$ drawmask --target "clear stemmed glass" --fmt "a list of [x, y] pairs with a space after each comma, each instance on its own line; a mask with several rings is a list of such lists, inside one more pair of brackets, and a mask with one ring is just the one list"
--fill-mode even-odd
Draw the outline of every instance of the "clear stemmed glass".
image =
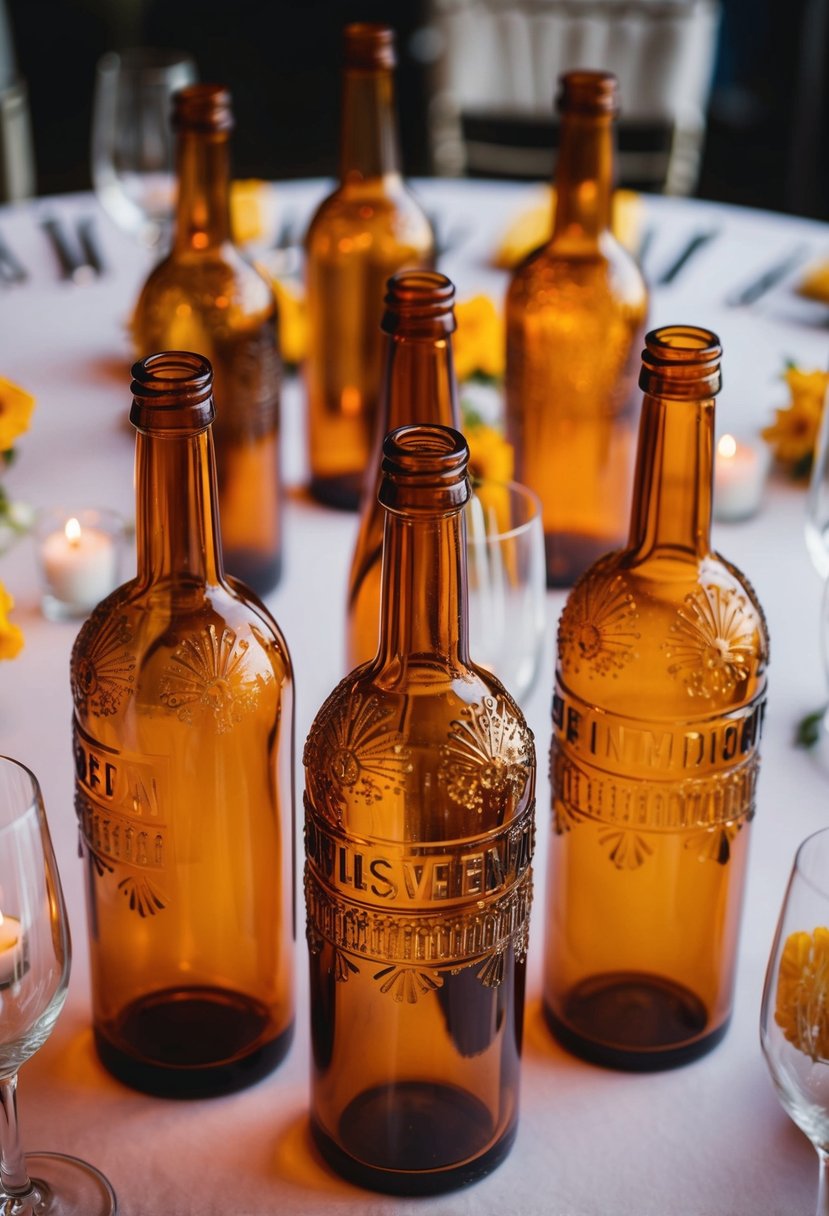
[[766, 976], [761, 1015], [761, 1045], [782, 1106], [816, 1148], [821, 1166], [816, 1216], [829, 1216], [829, 828], [806, 838], [797, 851], [779, 922]]
[[[825, 402], [817, 440], [807, 499], [805, 531], [806, 543], [813, 565], [824, 582], [824, 592], [822, 604], [820, 628], [822, 654], [827, 683], [829, 686], [829, 411]], [[829, 704], [823, 712], [819, 737], [824, 753], [829, 747]]]
[[470, 653], [474, 662], [492, 671], [519, 702], [531, 691], [538, 669], [544, 640], [546, 583], [543, 529], [540, 502], [532, 491], [516, 482], [499, 482], [483, 479], [473, 483], [473, 496], [466, 507]]
[[91, 160], [93, 185], [100, 203], [116, 224], [151, 250], [159, 247], [169, 227], [174, 203], [174, 141], [170, 122], [171, 94], [196, 81], [196, 66], [187, 54], [155, 48], [134, 48], [119, 52], [108, 52], [97, 63], [93, 114]]
[[0, 1184], [0, 1213], [4, 1216], [111, 1216], [116, 1210], [115, 1196], [107, 1180], [92, 1165], [59, 1153], [37, 1153], [24, 1156], [20, 1148], [16, 1104], [17, 1073], [21, 1065], [35, 1053], [48, 1037], [64, 1004], [70, 968], [70, 937], [63, 898], [38, 782], [31, 772], [13, 759], [0, 756]]

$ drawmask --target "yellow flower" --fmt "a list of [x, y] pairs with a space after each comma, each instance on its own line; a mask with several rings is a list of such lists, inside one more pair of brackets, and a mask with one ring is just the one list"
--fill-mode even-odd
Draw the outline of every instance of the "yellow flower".
[[272, 282], [278, 303], [280, 348], [283, 361], [286, 366], [296, 366], [306, 358], [308, 343], [308, 327], [306, 302], [302, 292], [273, 277]]
[[[555, 202], [555, 189], [546, 185], [538, 194], [536, 201], [528, 208], [520, 213], [509, 225], [493, 258], [493, 264], [500, 268], [509, 269], [515, 266], [528, 254], [549, 240], [552, 230]], [[619, 189], [614, 192], [612, 206], [612, 227], [617, 239], [631, 251], [637, 246], [641, 216], [641, 201], [637, 193], [629, 190]]]
[[761, 431], [762, 436], [773, 448], [775, 457], [780, 463], [789, 466], [795, 475], [802, 476], [808, 474], [820, 424], [824, 399], [829, 383], [829, 373], [818, 370], [806, 372], [796, 367], [789, 367], [784, 375], [791, 397], [790, 405], [775, 410], [775, 421]]
[[265, 182], [255, 179], [235, 180], [231, 183], [230, 198], [231, 224], [234, 242], [244, 244], [262, 236], [264, 229], [264, 212]]
[[10, 449], [18, 437], [28, 429], [32, 412], [35, 404], [35, 398], [8, 380], [0, 378], [0, 452]]
[[829, 303], [829, 261], [823, 261], [808, 268], [798, 287], [799, 293], [808, 298], [817, 300], [824, 303]]
[[476, 373], [493, 378], [499, 378], [504, 374], [505, 354], [505, 340], [503, 319], [492, 299], [485, 295], [481, 294], [454, 305], [457, 328], [453, 336], [453, 350], [455, 371], [458, 381], [464, 381]]
[[512, 479], [514, 466], [514, 453], [511, 445], [496, 428], [480, 423], [466, 422], [465, 433], [470, 450], [469, 474], [473, 481], [486, 480], [505, 482]]
[[785, 943], [781, 956], [777, 982], [775, 1020], [787, 1040], [813, 1060], [829, 1061], [829, 928], [817, 927], [812, 934], [802, 931], [790, 934]]
[[22, 631], [7, 618], [14, 605], [14, 601], [12, 597], [0, 582], [0, 659], [14, 659], [22, 649], [24, 641]]

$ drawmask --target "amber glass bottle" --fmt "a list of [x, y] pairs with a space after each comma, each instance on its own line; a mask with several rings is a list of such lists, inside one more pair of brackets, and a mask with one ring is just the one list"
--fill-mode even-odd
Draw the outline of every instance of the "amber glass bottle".
[[224, 556], [228, 571], [261, 594], [276, 586], [281, 568], [281, 497], [279, 463], [280, 364], [274, 295], [270, 285], [240, 254], [231, 241], [229, 202], [229, 138], [233, 123], [229, 91], [220, 86], [207, 84], [185, 88], [173, 97], [173, 124], [177, 132], [178, 197], [172, 251], [150, 274], [139, 297], [133, 322], [138, 357], [166, 349], [195, 350], [207, 357], [213, 366], [217, 407], [214, 433]]
[[555, 181], [557, 199], [552, 239], [525, 259], [513, 274], [507, 297], [506, 419], [508, 437], [515, 448], [516, 478], [531, 487], [542, 500], [548, 584], [568, 587], [598, 556], [622, 543], [629, 505], [635, 446], [638, 402], [635, 393], [635, 378], [647, 314], [647, 289], [636, 263], [610, 231], [614, 152], [613, 123], [617, 107], [616, 77], [604, 72], [577, 71], [562, 76], [560, 84], [561, 137]]
[[725, 1033], [729, 1019], [750, 822], [753, 818], [769, 646], [764, 618], [752, 588], [737, 569], [709, 548], [715, 396], [720, 386], [720, 347], [716, 335], [702, 328], [675, 326], [648, 334], [640, 381], [644, 397], [628, 547], [602, 559], [574, 586], [560, 619], [551, 762], [555, 822], [550, 847], [544, 1001], [546, 1017], [561, 1043], [588, 1059], [622, 1068], [649, 1070], [681, 1064], [711, 1049]]
[[385, 513], [378, 497], [381, 480], [382, 442], [388, 432], [406, 424], [417, 422], [460, 427], [455, 376], [452, 365], [451, 334], [456, 327], [453, 309], [454, 287], [446, 277], [433, 271], [402, 271], [389, 281], [381, 330], [387, 335], [385, 371], [376, 426], [374, 453], [364, 489], [359, 530], [350, 573], [347, 614], [346, 665], [350, 669], [373, 658], [377, 651], [380, 609], [381, 567]]
[[526, 947], [531, 892], [535, 767], [534, 742], [517, 705], [494, 677], [471, 662], [468, 652], [463, 505], [469, 496], [466, 442], [451, 428], [412, 425], [395, 430], [385, 439], [380, 497], [386, 510], [380, 640], [376, 658], [344, 679], [320, 709], [305, 745], [305, 882], [310, 963], [313, 1056], [312, 1129], [322, 1153], [337, 1170], [362, 1185], [403, 1195], [436, 1192], [473, 1180], [494, 1167], [508, 1151], [516, 1130]]
[[103, 1063], [121, 1080], [149, 1092], [182, 1096], [222, 1093], [257, 1080], [277, 1064], [289, 1046], [293, 1021], [292, 934], [292, 678], [289, 656], [279, 628], [256, 597], [223, 576], [210, 425], [213, 417], [210, 363], [195, 354], [159, 353], [134, 366], [132, 421], [136, 428], [137, 576], [102, 602], [81, 629], [72, 654], [76, 804], [85, 859], [95, 1042]]
[[393, 30], [382, 26], [355, 23], [344, 30], [344, 63], [339, 186], [318, 208], [306, 236], [306, 267], [310, 349], [305, 364], [308, 400], [308, 432], [311, 490], [320, 501], [351, 510], [358, 506], [372, 447], [382, 371], [382, 337], [379, 327], [387, 278], [402, 267], [429, 267], [434, 255], [432, 230], [425, 214], [407, 189], [401, 175], [393, 92], [395, 59]]

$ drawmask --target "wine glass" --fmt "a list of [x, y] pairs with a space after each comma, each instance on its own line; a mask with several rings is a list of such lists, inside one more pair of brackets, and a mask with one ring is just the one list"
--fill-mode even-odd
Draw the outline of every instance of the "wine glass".
[[829, 829], [824, 829], [807, 838], [798, 849], [779, 920], [766, 977], [761, 1016], [761, 1045], [783, 1108], [816, 1147], [820, 1164], [819, 1189], [816, 1216], [829, 1216]]
[[[820, 626], [821, 648], [827, 683], [829, 685], [829, 413], [825, 402], [816, 443], [807, 499], [805, 529], [806, 545], [815, 569], [824, 581], [824, 593], [822, 602]], [[829, 761], [825, 754], [829, 746], [829, 704], [822, 713], [818, 735], [823, 761]]]
[[38, 782], [28, 769], [9, 757], [0, 757], [0, 1104], [0, 1215], [5, 1216], [111, 1216], [116, 1210], [116, 1200], [110, 1184], [92, 1165], [59, 1153], [22, 1154], [19, 1139], [16, 1104], [17, 1070], [47, 1039], [64, 1004], [70, 968], [70, 942], [67, 917]]
[[482, 479], [473, 483], [473, 495], [466, 506], [470, 653], [474, 662], [492, 671], [519, 702], [530, 692], [537, 674], [544, 640], [546, 587], [544, 541], [540, 502], [533, 492], [519, 483]]
[[93, 186], [100, 203], [116, 224], [151, 250], [158, 247], [167, 231], [175, 202], [174, 141], [170, 120], [172, 93], [196, 81], [196, 64], [188, 55], [169, 50], [139, 47], [103, 55], [97, 64], [93, 114], [91, 159]]

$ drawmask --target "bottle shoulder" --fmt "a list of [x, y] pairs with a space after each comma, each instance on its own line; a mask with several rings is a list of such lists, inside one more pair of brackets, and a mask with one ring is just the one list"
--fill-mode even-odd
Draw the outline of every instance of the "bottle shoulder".
[[411, 192], [402, 182], [393, 189], [384, 188], [382, 178], [357, 188], [348, 184], [340, 186], [320, 204], [311, 221], [306, 236], [306, 250], [310, 257], [332, 251], [337, 244], [359, 236], [363, 239], [349, 247], [340, 247], [339, 253], [368, 256], [382, 238], [403, 244], [425, 259], [432, 258], [434, 244], [431, 226], [423, 208]]
[[551, 241], [531, 252], [513, 271], [508, 290], [507, 302], [514, 310], [527, 308], [540, 312], [578, 305], [587, 308], [597, 299], [629, 312], [637, 312], [644, 322], [650, 300], [647, 285], [635, 258], [609, 233], [605, 233], [597, 244], [563, 246]]
[[246, 261], [231, 244], [220, 249], [183, 258], [171, 253], [151, 271], [139, 295], [135, 311], [134, 324], [139, 331], [142, 326], [171, 328], [178, 324], [182, 327], [190, 317], [219, 327], [237, 324], [247, 319], [256, 325], [276, 317], [276, 301], [272, 287], [258, 269]]

